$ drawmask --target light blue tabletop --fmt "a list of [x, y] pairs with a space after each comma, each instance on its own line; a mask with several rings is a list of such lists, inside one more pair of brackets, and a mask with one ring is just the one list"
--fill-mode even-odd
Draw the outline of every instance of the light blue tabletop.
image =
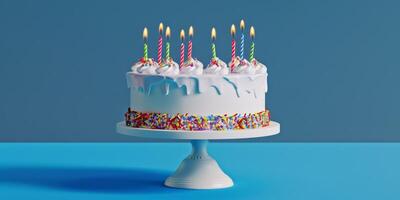
[[50, 143], [20, 144], [2, 143], [0, 147], [0, 199], [108, 199], [106, 200], [159, 198], [166, 199], [235, 199], [353, 199], [400, 199], [400, 144], [344, 144], [326, 143], [322, 144], [304, 143], [209, 143], [209, 152], [219, 163], [224, 171], [234, 179], [235, 186], [228, 189], [199, 191], [167, 188], [162, 186], [164, 179], [175, 170], [179, 163], [191, 150], [189, 144], [181, 143], [101, 143]]

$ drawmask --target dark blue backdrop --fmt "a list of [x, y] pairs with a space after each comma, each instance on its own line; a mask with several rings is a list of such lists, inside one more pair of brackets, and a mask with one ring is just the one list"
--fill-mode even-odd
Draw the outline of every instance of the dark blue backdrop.
[[242, 17], [248, 24], [256, 27], [256, 56], [269, 66], [269, 91], [267, 97], [267, 105], [272, 111], [272, 118], [282, 123], [282, 135], [266, 139], [270, 141], [400, 141], [399, 114], [399, 77], [400, 14], [398, 1], [337, 0], [333, 1], [306, 0], [300, 1], [277, 0], [265, 1], [174, 1], [170, 0], [157, 2], [137, 1], [8, 1], [0, 0], [0, 141], [132, 141], [133, 139], [115, 134], [114, 124], [122, 119], [122, 114], [128, 106], [129, 98], [124, 75], [130, 68], [130, 64], [138, 59], [142, 52], [141, 31], [145, 25], [150, 29], [150, 55], [154, 58], [158, 25], [160, 21], [172, 27], [172, 56], [178, 57], [178, 30], [193, 25], [195, 29], [194, 55], [206, 63], [210, 57], [209, 35], [212, 25], [217, 28], [217, 48], [219, 56], [228, 61], [230, 50], [229, 28], [232, 23], [238, 23]]

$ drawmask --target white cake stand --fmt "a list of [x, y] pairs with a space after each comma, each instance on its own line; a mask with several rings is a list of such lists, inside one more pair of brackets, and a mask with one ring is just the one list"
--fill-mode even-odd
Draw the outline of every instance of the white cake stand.
[[124, 122], [119, 122], [117, 125], [117, 132], [125, 135], [148, 138], [183, 140], [190, 140], [192, 145], [192, 153], [187, 158], [183, 160], [174, 174], [167, 178], [164, 184], [169, 187], [191, 189], [216, 189], [225, 188], [233, 186], [233, 180], [223, 172], [216, 161], [207, 153], [207, 146], [208, 140], [216, 140], [239, 139], [262, 137], [274, 135], [280, 133], [280, 124], [276, 122], [271, 121], [269, 126], [264, 128], [239, 130], [217, 131], [188, 131], [170, 130], [148, 129], [127, 127]]

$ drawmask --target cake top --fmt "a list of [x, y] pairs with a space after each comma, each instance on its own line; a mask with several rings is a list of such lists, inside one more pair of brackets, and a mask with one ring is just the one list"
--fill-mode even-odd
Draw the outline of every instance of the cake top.
[[[243, 19], [240, 24], [241, 35], [240, 40], [240, 51], [238, 56], [236, 56], [236, 29], [234, 24], [232, 24], [230, 32], [232, 38], [231, 49], [231, 61], [227, 64], [219, 58], [217, 57], [216, 38], [217, 38], [216, 29], [213, 27], [211, 31], [211, 49], [212, 57], [208, 65], [204, 69], [204, 64], [192, 56], [193, 44], [192, 39], [194, 35], [194, 29], [191, 25], [188, 32], [189, 34], [187, 44], [185, 40], [185, 32], [182, 28], [180, 32], [180, 40], [181, 38], [179, 64], [170, 56], [170, 44], [171, 30], [169, 26], [166, 27], [165, 36], [163, 33], [164, 25], [160, 22], [157, 50], [157, 60], [148, 57], [148, 46], [147, 42], [148, 38], [148, 29], [144, 27], [143, 36], [144, 45], [143, 50], [143, 57], [131, 67], [133, 73], [149, 75], [177, 76], [182, 75], [188, 75], [195, 76], [206, 75], [225, 76], [231, 74], [245, 74], [249, 75], [262, 74], [267, 74], [267, 67], [254, 58], [255, 52], [255, 30], [252, 25], [250, 29], [250, 48], [248, 60], [244, 58], [245, 34], [245, 25]], [[165, 40], [165, 58], [163, 58], [163, 52], [164, 38]], [[187, 45], [187, 57], [185, 57], [185, 49]]]

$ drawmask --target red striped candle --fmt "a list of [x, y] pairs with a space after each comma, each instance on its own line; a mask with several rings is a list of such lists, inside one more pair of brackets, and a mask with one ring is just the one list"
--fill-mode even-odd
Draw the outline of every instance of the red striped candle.
[[231, 29], [232, 40], [231, 45], [231, 71], [233, 70], [233, 66], [234, 60], [236, 56], [236, 46], [235, 35], [236, 29], [235, 31], [235, 26], [236, 25], [232, 24]]
[[163, 38], [163, 23], [160, 23], [159, 28], [159, 34], [158, 47], [157, 60], [159, 64], [161, 64], [162, 58], [162, 54]]
[[184, 30], [181, 30], [180, 34], [181, 42], [182, 40], [180, 51], [180, 67], [182, 67], [184, 63], [184, 52], [185, 48], [184, 43], [185, 34]]
[[235, 49], [236, 43], [234, 39], [232, 39], [232, 44], [231, 42], [232, 47], [231, 54], [231, 59], [232, 61], [236, 58], [235, 57], [236, 52], [235, 54], [236, 50]]
[[192, 43], [191, 39], [188, 43], [188, 59], [189, 61], [192, 57]]
[[189, 31], [189, 35], [188, 50], [188, 59], [189, 61], [192, 57], [192, 42], [193, 34], [194, 30], [193, 32], [193, 28], [194, 27], [190, 26]]

